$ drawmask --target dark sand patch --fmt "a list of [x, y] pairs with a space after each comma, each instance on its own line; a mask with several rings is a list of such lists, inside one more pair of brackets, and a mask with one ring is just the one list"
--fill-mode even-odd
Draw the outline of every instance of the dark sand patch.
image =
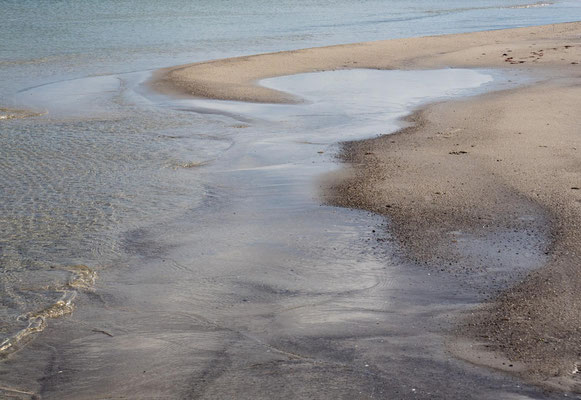
[[[545, 235], [545, 265], [521, 280], [516, 274], [517, 284], [497, 296], [494, 282], [488, 282], [486, 290], [493, 300], [463, 318], [452, 340], [454, 352], [469, 361], [516, 373], [536, 383], [549, 387], [579, 391], [576, 370], [581, 358], [581, 315], [578, 311], [581, 286], [580, 222], [581, 210], [578, 191], [569, 189], [581, 180], [579, 113], [581, 86], [578, 77], [563, 81], [555, 81], [536, 86], [481, 96], [476, 98], [433, 105], [415, 113], [410, 120], [414, 125], [395, 134], [364, 141], [345, 144], [341, 158], [351, 165], [350, 176], [333, 183], [329, 201], [336, 205], [365, 209], [386, 215], [393, 221], [396, 236], [412, 261], [456, 273], [477, 274], [488, 267], [477, 263], [465, 265], [460, 262], [467, 253], [474, 254], [474, 249], [461, 249], [451, 232], [467, 232], [477, 236], [494, 232], [521, 232], [532, 237]], [[512, 239], [504, 239], [500, 256], [511, 262]], [[456, 149], [471, 149], [460, 155]]]

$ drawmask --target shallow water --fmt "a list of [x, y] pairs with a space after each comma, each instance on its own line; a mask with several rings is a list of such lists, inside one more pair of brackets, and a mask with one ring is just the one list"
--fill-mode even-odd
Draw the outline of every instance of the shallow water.
[[137, 8], [132, 0], [75, 1], [3, 0], [0, 4], [2, 11], [0, 58], [0, 107], [10, 105], [12, 94], [24, 88], [66, 79], [143, 70], [214, 58], [370, 40], [462, 32], [571, 21], [581, 17], [581, 4], [575, 0], [446, 0], [367, 0], [354, 3], [347, 0], [243, 1], [173, 0], [164, 2], [141, 0]]
[[[4, 317], [6, 334], [32, 333], [8, 350], [1, 366], [6, 394], [21, 390], [42, 394], [46, 398], [91, 398], [95, 396], [212, 397], [266, 398], [277, 392], [281, 380], [289, 385], [280, 397], [295, 398], [297, 387], [308, 396], [363, 398], [412, 391], [420, 397], [463, 397], [468, 385], [480, 382], [479, 398], [495, 398], [502, 383], [502, 393], [530, 393], [508, 378], [495, 377], [447, 359], [439, 329], [449, 323], [444, 314], [476, 302], [473, 292], [439, 277], [403, 268], [392, 256], [382, 219], [362, 212], [321, 206], [317, 178], [338, 167], [333, 157], [338, 141], [361, 138], [393, 131], [400, 125], [398, 119], [423, 102], [476, 93], [511, 84], [509, 76], [494, 72], [451, 69], [413, 72], [361, 70], [314, 73], [265, 80], [261, 84], [298, 95], [306, 101], [298, 105], [274, 105], [198, 100], [176, 100], [148, 92], [143, 85], [149, 74], [137, 73], [83, 79], [40, 86], [22, 92], [19, 99], [49, 112], [46, 116], [6, 121], [8, 143], [15, 143], [8, 159], [4, 187], [11, 187], [4, 233], [3, 261], [14, 269], [3, 275], [7, 304]], [[543, 251], [539, 243], [524, 239], [521, 259], [510, 261], [524, 270]], [[98, 276], [94, 285], [74, 286], [70, 265], [85, 264]], [[443, 388], [440, 374], [409, 376], [419, 363], [428, 363], [445, 375], [466, 376]], [[32, 173], [30, 165], [57, 167], [59, 171]], [[316, 381], [332, 381], [334, 389], [325, 393]], [[32, 138], [43, 147], [29, 148], [19, 141]], [[36, 211], [58, 204], [46, 217]], [[439, 321], [435, 329], [421, 320]], [[472, 246], [482, 246], [481, 239], [473, 239]], [[263, 375], [274, 368], [277, 372], [269, 378]], [[45, 239], [59, 235], [60, 243]], [[15, 184], [28, 178], [27, 186]]]

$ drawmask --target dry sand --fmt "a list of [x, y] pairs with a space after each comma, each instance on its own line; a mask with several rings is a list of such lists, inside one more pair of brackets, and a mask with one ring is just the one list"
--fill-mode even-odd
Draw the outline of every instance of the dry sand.
[[[453, 269], [462, 263], [454, 232], [468, 232], [476, 236], [481, 232], [527, 229], [523, 215], [546, 224], [548, 235], [546, 264], [475, 312], [463, 318], [452, 341], [455, 354], [472, 362], [514, 372], [528, 380], [548, 387], [581, 391], [575, 374], [581, 355], [581, 129], [581, 22], [537, 27], [444, 36], [363, 43], [236, 58], [169, 68], [158, 72], [151, 84], [162, 92], [203, 97], [261, 102], [288, 102], [301, 101], [286, 94], [257, 86], [255, 82], [263, 78], [314, 71], [356, 68], [405, 69], [427, 69], [449, 67], [509, 68], [541, 77], [535, 85], [488, 94], [473, 98], [430, 105], [408, 118], [411, 125], [395, 134], [345, 145], [341, 156], [352, 166], [330, 184], [329, 201], [338, 205], [365, 209], [389, 216], [396, 236], [409, 258], [430, 268]], [[479, 267], [463, 265], [467, 274]]]
[[317, 71], [360, 68], [389, 69], [429, 69], [451, 67], [501, 67], [510, 66], [527, 70], [538, 66], [558, 65], [565, 68], [564, 74], [579, 70], [573, 62], [580, 62], [580, 47], [563, 48], [567, 45], [574, 46], [579, 43], [580, 23], [568, 23], [536, 27], [452, 35], [369, 42], [257, 55], [183, 65], [159, 70], [155, 75], [151, 83], [155, 89], [164, 93], [218, 99], [256, 102], [289, 103], [301, 101], [287, 94], [255, 85], [257, 81], [265, 78]]

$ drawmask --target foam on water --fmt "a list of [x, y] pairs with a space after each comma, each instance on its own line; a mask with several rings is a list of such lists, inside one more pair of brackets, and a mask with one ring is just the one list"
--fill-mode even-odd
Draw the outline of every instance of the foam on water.
[[35, 117], [40, 116], [45, 114], [45, 112], [36, 112], [29, 110], [16, 109], [6, 108], [0, 108], [0, 121], [4, 120], [17, 119]]
[[17, 320], [27, 323], [26, 327], [4, 339], [0, 344], [0, 359], [7, 357], [11, 353], [20, 349], [30, 340], [32, 335], [42, 332], [45, 328], [49, 319], [58, 318], [72, 313], [74, 309], [74, 301], [79, 291], [87, 290], [91, 290], [95, 282], [96, 276], [96, 272], [83, 265], [76, 265], [63, 268], [65, 270], [71, 272], [71, 276], [67, 284], [61, 287], [51, 289], [63, 295], [54, 303], [43, 309], [29, 312], [25, 314], [18, 316]]
[[544, 2], [540, 1], [535, 3], [523, 4], [519, 5], [509, 6], [509, 8], [517, 9], [524, 8], [529, 8], [546, 7], [556, 4], [553, 2]]

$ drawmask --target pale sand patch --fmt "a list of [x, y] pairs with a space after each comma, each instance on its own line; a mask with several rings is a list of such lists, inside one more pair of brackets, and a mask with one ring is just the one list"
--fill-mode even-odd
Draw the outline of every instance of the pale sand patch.
[[414, 125], [393, 135], [344, 145], [343, 159], [352, 165], [332, 185], [328, 200], [342, 206], [361, 208], [388, 215], [392, 221], [395, 234], [411, 259], [439, 268], [453, 262], [458, 255], [449, 233], [461, 230], [477, 234], [484, 230], [522, 228], [519, 218], [523, 208], [530, 209], [534, 218], [546, 218], [549, 222], [551, 242], [547, 249], [548, 263], [519, 284], [499, 296], [461, 323], [453, 351], [469, 361], [516, 373], [533, 382], [566, 390], [581, 391], [575, 372], [581, 358], [581, 178], [581, 40], [581, 22], [536, 27], [455, 35], [363, 43], [244, 57], [179, 66], [159, 71], [151, 84], [162, 92], [211, 98], [263, 102], [293, 102], [301, 101], [287, 94], [257, 86], [256, 82], [263, 78], [316, 71], [357, 68], [399, 69], [426, 69], [450, 67], [485, 68], [505, 67], [528, 73], [539, 72], [545, 79], [535, 86], [489, 94], [465, 100], [435, 104], [417, 112], [408, 120]]
[[155, 89], [164, 93], [217, 99], [277, 103], [289, 103], [301, 101], [290, 95], [256, 85], [257, 81], [265, 78], [317, 71], [360, 68], [389, 69], [427, 69], [451, 67], [502, 67], [509, 66], [527, 69], [540, 66], [559, 66], [569, 71], [579, 70], [573, 62], [581, 62], [581, 50], [579, 46], [565, 49], [564, 46], [579, 43], [581, 22], [453, 35], [369, 42], [257, 55], [190, 64], [162, 69], [154, 75], [151, 84]]

